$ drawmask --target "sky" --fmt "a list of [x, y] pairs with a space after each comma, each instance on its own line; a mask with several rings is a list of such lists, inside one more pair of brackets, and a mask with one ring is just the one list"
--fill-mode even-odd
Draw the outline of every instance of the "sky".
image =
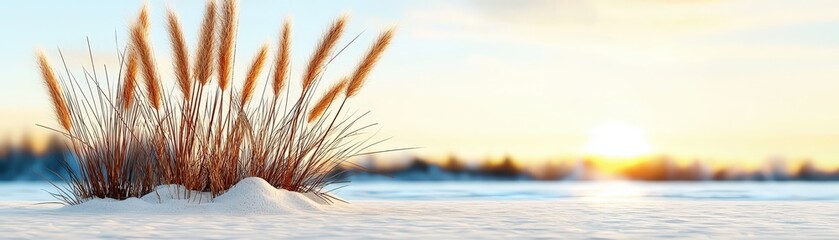
[[[350, 72], [379, 31], [395, 25], [398, 33], [359, 96], [349, 103], [354, 110], [372, 111], [368, 120], [379, 123], [378, 136], [393, 138], [379, 148], [421, 147], [411, 153], [427, 156], [455, 155], [470, 158], [510, 155], [537, 160], [551, 157], [581, 155], [606, 126], [628, 126], [642, 138], [626, 145], [642, 144], [651, 152], [689, 158], [723, 159], [727, 161], [756, 161], [772, 157], [813, 158], [824, 164], [839, 166], [839, 13], [838, 1], [704, 0], [629, 0], [625, 1], [507, 0], [373, 1], [241, 1], [237, 52], [239, 59], [250, 59], [263, 42], [275, 45], [281, 24], [288, 18], [293, 22], [292, 74], [298, 78], [322, 30], [341, 13], [349, 15], [348, 36], [362, 34], [328, 71], [326, 77], [335, 79]], [[34, 124], [55, 125], [34, 59], [34, 49], [44, 48], [55, 62], [60, 46], [71, 69], [90, 68], [85, 37], [89, 37], [94, 57], [114, 72], [117, 44], [124, 44], [129, 21], [134, 18], [144, 1], [84, 1], [9, 1], [0, 4], [0, 52], [0, 138], [16, 139], [25, 134], [40, 136], [49, 133]], [[203, 1], [147, 1], [152, 13], [152, 39], [164, 79], [173, 82], [163, 15], [168, 7], [179, 13], [190, 46], [194, 46], [202, 11]], [[239, 61], [240, 74], [246, 61]]]

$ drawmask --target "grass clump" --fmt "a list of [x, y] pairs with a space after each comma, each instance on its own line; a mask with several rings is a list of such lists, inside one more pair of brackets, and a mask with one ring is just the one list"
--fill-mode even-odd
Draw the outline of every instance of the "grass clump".
[[[145, 195], [161, 184], [179, 184], [190, 190], [209, 192], [216, 197], [246, 177], [261, 177], [274, 187], [293, 191], [314, 193], [328, 201], [336, 200], [323, 187], [341, 181], [337, 177], [342, 165], [348, 158], [363, 154], [366, 149], [379, 142], [363, 136], [362, 132], [375, 124], [359, 125], [359, 120], [366, 114], [346, 114], [344, 108], [347, 101], [357, 94], [372, 68], [393, 37], [393, 29], [383, 30], [355, 70], [319, 95], [317, 88], [323, 81], [323, 70], [340, 51], [337, 46], [346, 26], [346, 18], [340, 17], [330, 25], [310, 58], [302, 75], [300, 92], [294, 93], [288, 89], [291, 43], [291, 26], [287, 20], [282, 26], [275, 53], [271, 54], [269, 43], [264, 44], [251, 59], [240, 90], [232, 86], [237, 22], [237, 6], [234, 0], [219, 2], [209, 0], [206, 6], [196, 48], [190, 53], [185, 42], [177, 15], [170, 10], [167, 15], [167, 27], [171, 45], [175, 88], [167, 92], [158, 71], [149, 37], [151, 27], [147, 8], [143, 7], [134, 23], [130, 26], [128, 45], [118, 55], [120, 60], [119, 75], [98, 77], [95, 69], [84, 69], [84, 77], [78, 78], [65, 67], [66, 76], [57, 75], [43, 52], [38, 53], [38, 62], [55, 111], [60, 128], [51, 128], [67, 137], [79, 164], [66, 162], [64, 166], [71, 174], [53, 195], [68, 204], [78, 204], [92, 198], [123, 199]], [[260, 76], [267, 71], [268, 78], [262, 96], [255, 94]], [[96, 66], [91, 55], [91, 66]]]

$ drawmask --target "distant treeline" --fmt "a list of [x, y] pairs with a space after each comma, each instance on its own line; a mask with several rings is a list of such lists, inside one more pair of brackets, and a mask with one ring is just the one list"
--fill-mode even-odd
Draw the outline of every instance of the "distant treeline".
[[62, 159], [67, 159], [67, 162], [74, 162], [71, 155], [64, 144], [56, 138], [51, 138], [44, 150], [37, 150], [26, 142], [22, 145], [16, 146], [9, 143], [3, 143], [0, 147], [0, 181], [16, 181], [61, 180], [62, 177], [66, 177], [67, 173], [62, 166]]
[[[748, 170], [734, 167], [713, 168], [701, 160], [694, 161], [690, 164], [682, 165], [667, 157], [654, 157], [638, 160], [634, 163], [616, 170], [605, 171], [599, 168], [595, 160], [583, 158], [572, 160], [535, 163], [524, 166], [510, 157], [495, 161], [467, 161], [452, 157], [439, 162], [415, 157], [405, 160], [373, 159], [375, 158], [362, 159], [351, 165], [346, 165], [342, 172], [334, 172], [351, 181], [442, 181], [497, 180], [597, 180], [607, 178], [615, 178], [648, 181], [790, 181], [794, 180], [809, 181], [832, 181], [839, 180], [839, 171], [819, 169], [809, 160], [802, 161], [797, 167], [790, 169], [788, 162], [778, 159], [765, 161], [762, 166]], [[68, 174], [61, 166], [63, 158], [72, 166], [76, 165], [75, 160], [61, 140], [51, 140], [45, 149], [38, 151], [28, 146], [13, 146], [9, 144], [0, 145], [0, 181], [15, 181], [60, 180]], [[379, 164], [384, 163], [400, 162], [400, 164]], [[392, 167], [376, 167], [386, 165]]]
[[398, 167], [380, 168], [375, 167], [377, 161], [391, 161], [385, 160], [367, 159], [357, 166], [348, 166], [342, 174], [347, 178], [354, 181], [377, 180], [427, 181], [470, 180], [545, 180], [543, 181], [621, 179], [645, 181], [834, 181], [839, 180], [839, 171], [818, 169], [812, 161], [805, 160], [796, 168], [790, 169], [787, 161], [778, 159], [765, 161], [762, 166], [750, 170], [736, 167], [726, 167], [715, 169], [698, 159], [687, 165], [681, 165], [671, 158], [665, 157], [653, 157], [638, 160], [634, 163], [616, 170], [605, 171], [597, 166], [596, 160], [583, 158], [573, 160], [557, 162], [533, 163], [528, 166], [522, 166], [510, 156], [499, 161], [483, 161], [478, 164], [474, 164], [451, 157], [444, 161], [432, 161], [420, 158], [413, 158]]

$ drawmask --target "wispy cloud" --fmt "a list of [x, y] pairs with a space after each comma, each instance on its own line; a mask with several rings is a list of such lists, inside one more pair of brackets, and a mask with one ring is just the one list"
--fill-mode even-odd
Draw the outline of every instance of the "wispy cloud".
[[530, 1], [490, 0], [492, 1], [440, 2], [432, 7], [416, 10], [409, 14], [408, 21], [418, 26], [423, 34], [430, 36], [449, 36], [454, 38], [472, 36], [472, 40], [505, 39], [517, 39], [523, 41], [537, 41], [556, 42], [572, 38], [593, 41], [631, 42], [666, 41], [676, 38], [688, 38], [727, 33], [751, 28], [774, 27], [839, 20], [839, 16], [831, 10], [839, 6], [838, 2], [820, 1], [805, 5], [787, 1], [736, 1], [706, 0], [684, 1], [643, 0], [629, 1], [601, 1], [597, 0], [579, 1]]

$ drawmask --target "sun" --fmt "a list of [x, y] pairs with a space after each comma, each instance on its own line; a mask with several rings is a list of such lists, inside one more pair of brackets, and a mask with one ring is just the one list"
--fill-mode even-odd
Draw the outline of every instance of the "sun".
[[591, 155], [603, 157], [622, 158], [627, 158], [636, 157], [652, 153], [652, 148], [643, 129], [633, 125], [622, 123], [610, 123], [598, 126], [591, 131], [588, 142], [584, 145], [584, 152]]

